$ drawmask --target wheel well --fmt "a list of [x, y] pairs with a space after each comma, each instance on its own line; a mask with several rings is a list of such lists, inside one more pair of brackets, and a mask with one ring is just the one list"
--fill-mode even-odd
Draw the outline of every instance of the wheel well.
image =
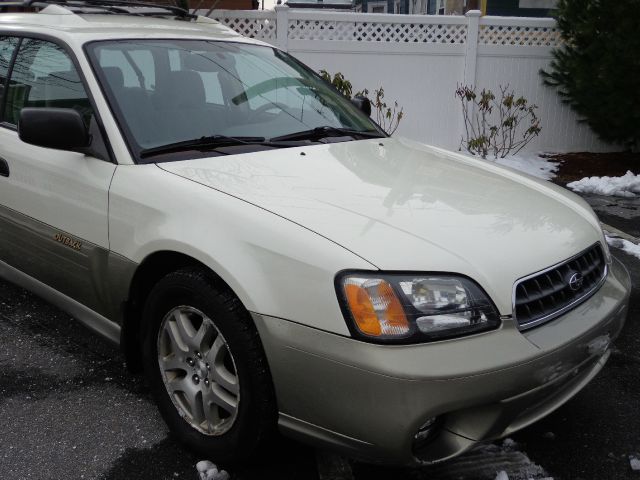
[[165, 276], [170, 273], [186, 267], [196, 267], [201, 268], [211, 274], [219, 284], [233, 293], [232, 289], [212, 270], [201, 262], [187, 255], [172, 251], [160, 251], [147, 256], [138, 267], [133, 277], [125, 310], [125, 317], [121, 334], [121, 344], [125, 357], [128, 369], [133, 372], [138, 372], [142, 370], [141, 346], [141, 321], [145, 300], [155, 285]]

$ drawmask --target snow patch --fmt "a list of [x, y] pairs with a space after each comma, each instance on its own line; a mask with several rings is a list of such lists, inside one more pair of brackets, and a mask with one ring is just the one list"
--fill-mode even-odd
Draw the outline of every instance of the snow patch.
[[521, 451], [518, 443], [511, 439], [506, 439], [498, 443], [480, 445], [461, 456], [444, 463], [430, 471], [431, 475], [425, 476], [424, 480], [428, 478], [436, 478], [444, 480], [457, 480], [461, 478], [483, 480], [553, 480], [541, 466], [531, 461], [527, 455]]
[[630, 255], [634, 256], [640, 259], [640, 245], [638, 245], [625, 239], [609, 236], [607, 234], [606, 239], [608, 244], [613, 247], [618, 248], [622, 250], [626, 253]]
[[640, 194], [640, 175], [634, 175], [630, 170], [625, 175], [620, 177], [610, 177], [606, 176], [600, 177], [587, 177], [577, 181], [567, 184], [567, 187], [576, 192], [587, 193], [609, 196], [630, 197], [635, 197]]
[[506, 438], [503, 442], [503, 447], [504, 447], [508, 449], [512, 449], [516, 447], [517, 445], [517, 444], [514, 440], [510, 438]]
[[[510, 480], [510, 478], [506, 471], [503, 470], [498, 472], [495, 478], [495, 480]], [[552, 477], [545, 477], [540, 479], [541, 480], [554, 480], [554, 478]], [[534, 480], [531, 478], [527, 479], [530, 480]]]
[[521, 154], [495, 160], [496, 163], [505, 166], [515, 169], [527, 174], [546, 180], [552, 180], [555, 176], [556, 172], [558, 168], [558, 164], [548, 159], [542, 157], [538, 154]]
[[196, 464], [196, 468], [198, 472], [199, 476], [199, 480], [230, 480], [230, 475], [224, 470], [218, 470], [216, 465], [209, 461], [205, 460], [206, 461], [201, 461]]

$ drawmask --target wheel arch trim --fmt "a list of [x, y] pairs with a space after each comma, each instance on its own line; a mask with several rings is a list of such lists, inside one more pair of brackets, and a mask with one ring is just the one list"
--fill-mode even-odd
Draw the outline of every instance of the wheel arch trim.
[[143, 327], [142, 320], [142, 310], [144, 306], [144, 302], [155, 284], [166, 275], [182, 268], [193, 267], [201, 268], [214, 276], [218, 282], [236, 296], [243, 306], [248, 308], [236, 291], [218, 271], [210, 266], [201, 258], [172, 249], [160, 249], [148, 253], [137, 266], [130, 280], [128, 288], [128, 297], [125, 303], [125, 309], [120, 338], [120, 344], [123, 350], [129, 369], [133, 371], [138, 371], [141, 364], [140, 349], [139, 349]]

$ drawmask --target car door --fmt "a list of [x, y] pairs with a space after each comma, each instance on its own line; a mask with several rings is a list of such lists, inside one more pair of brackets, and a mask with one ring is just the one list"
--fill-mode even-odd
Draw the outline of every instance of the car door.
[[[70, 53], [59, 44], [42, 39], [5, 37], [1, 40], [0, 55], [4, 62], [13, 47], [14, 59], [10, 69], [0, 63], [0, 75], [4, 74], [0, 135], [0, 214], [0, 261], [45, 284], [100, 313], [104, 304], [103, 275], [108, 258], [108, 189], [116, 167], [110, 160], [96, 122], [96, 116], [82, 80]], [[80, 112], [90, 130], [94, 155], [38, 147], [21, 142], [16, 127], [23, 107], [74, 108]]]

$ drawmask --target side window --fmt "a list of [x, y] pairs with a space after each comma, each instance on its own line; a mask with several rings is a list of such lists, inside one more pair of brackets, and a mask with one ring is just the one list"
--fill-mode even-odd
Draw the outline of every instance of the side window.
[[104, 160], [109, 160], [108, 151], [80, 76], [68, 54], [59, 46], [50, 42], [33, 39], [24, 39], [21, 44], [14, 63], [6, 94], [4, 122], [17, 126], [22, 108], [32, 107], [37, 108], [49, 107], [74, 109], [80, 113], [87, 127], [92, 140], [90, 147], [91, 154]]
[[133, 50], [128, 52], [132, 63], [136, 68], [139, 76], [141, 77], [144, 84], [142, 87], [149, 91], [153, 90], [155, 87], [155, 62], [151, 51], [147, 50]]
[[[99, 63], [101, 67], [109, 69], [118, 69], [122, 74], [122, 86], [127, 87], [137, 87], [141, 86], [136, 72], [129, 61], [125, 57], [122, 51], [110, 50], [105, 49], [100, 51]], [[114, 70], [106, 70], [110, 72]]]
[[[213, 71], [200, 71], [194, 70], [200, 75], [205, 91], [205, 100], [207, 104], [223, 106], [225, 102], [223, 97], [222, 86], [217, 72]], [[188, 56], [187, 52], [182, 52], [178, 50], [168, 50], [169, 65], [171, 71], [191, 70], [185, 66], [184, 67], [181, 56]]]
[[198, 72], [202, 79], [205, 90], [206, 102], [209, 104], [224, 105], [224, 100], [222, 92], [222, 89], [217, 72]]
[[[152, 92], [155, 87], [155, 64], [153, 56], [149, 50], [121, 50], [101, 49], [99, 55], [99, 65], [107, 72], [112, 72], [107, 74], [111, 87], [116, 88], [127, 87], [125, 88], [139, 87], [148, 92]], [[110, 77], [116, 70], [118, 79], [114, 77]], [[110, 83], [117, 80], [114, 85]]]
[[18, 42], [18, 39], [14, 37], [0, 37], [0, 106], [3, 104], [5, 84], [10, 64], [13, 54]]
[[176, 71], [181, 70], [181, 66], [180, 51], [176, 50], [169, 50], [168, 53], [170, 70], [172, 71]]
[[22, 43], [15, 61], [7, 92], [5, 119], [10, 124], [17, 125], [21, 109], [27, 107], [40, 107], [73, 108], [81, 113], [88, 127], [93, 117], [93, 111], [79, 75], [67, 53], [59, 46], [50, 42], [32, 39], [26, 39]]

